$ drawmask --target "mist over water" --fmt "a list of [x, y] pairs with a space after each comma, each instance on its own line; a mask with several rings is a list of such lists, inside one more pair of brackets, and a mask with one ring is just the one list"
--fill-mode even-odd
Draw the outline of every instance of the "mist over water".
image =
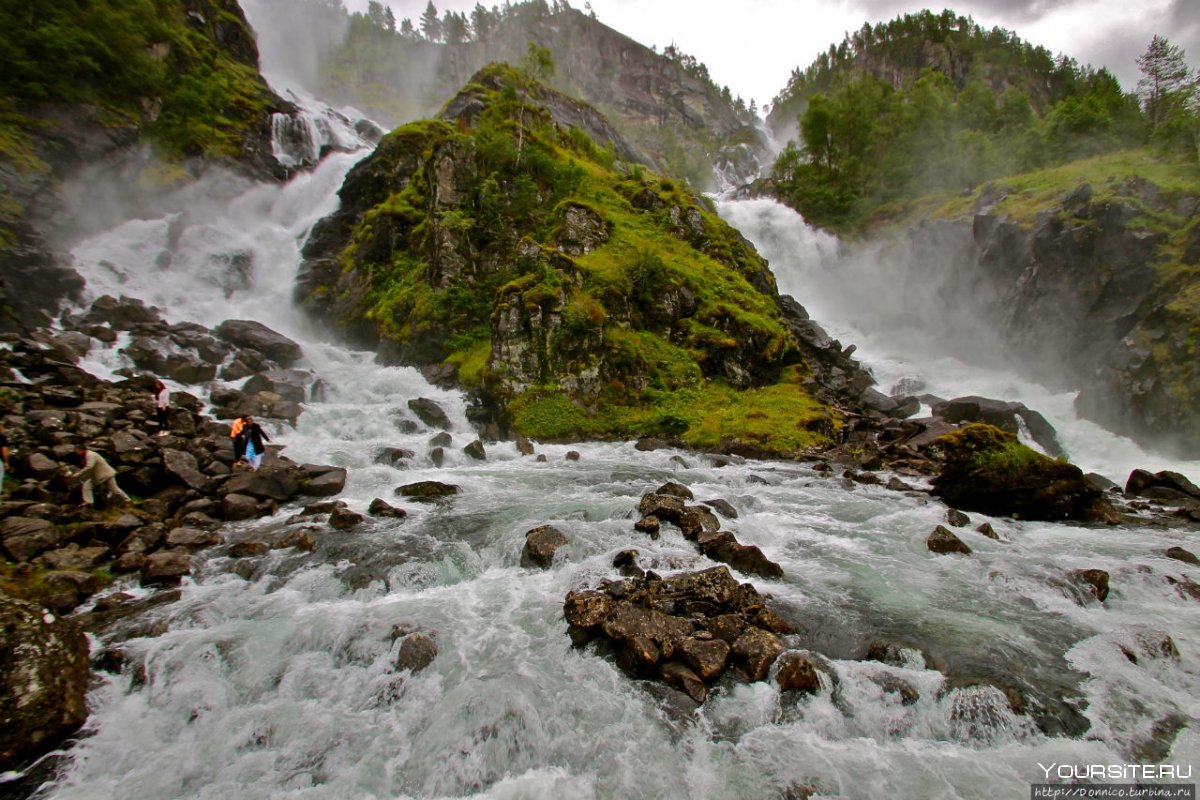
[[792, 294], [831, 335], [858, 348], [854, 355], [872, 370], [881, 392], [892, 394], [899, 381], [917, 379], [924, 387], [919, 391], [947, 398], [976, 395], [1022, 403], [1046, 416], [1054, 425], [1071, 461], [1086, 471], [1095, 471], [1122, 485], [1132, 469], [1174, 470], [1200, 482], [1200, 461], [1170, 459], [1143, 449], [1134, 442], [1075, 415], [1074, 402], [1077, 392], [1053, 388], [1061, 376], [1047, 375], [1049, 387], [1028, 377], [1018, 363], [1022, 355], [1005, 351], [987, 317], [987, 297], [964, 297], [927, 278], [930, 274], [953, 276], [953, 268], [915, 270], [904, 262], [904, 252], [875, 245], [843, 247], [835, 237], [809, 227], [797, 213], [772, 200], [721, 200], [720, 215], [740, 230], [769, 261], [781, 293]]

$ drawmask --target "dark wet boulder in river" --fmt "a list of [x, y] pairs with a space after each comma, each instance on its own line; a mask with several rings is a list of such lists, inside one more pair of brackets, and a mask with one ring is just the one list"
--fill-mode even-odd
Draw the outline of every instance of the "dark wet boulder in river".
[[302, 358], [303, 352], [299, 344], [285, 336], [256, 321], [248, 320], [226, 320], [213, 331], [219, 338], [236, 346], [257, 352], [283, 367], [290, 367]]
[[555, 553], [562, 547], [569, 543], [568, 539], [560, 530], [550, 525], [543, 525], [526, 532], [526, 538], [521, 557], [521, 565], [525, 567], [538, 567], [545, 569], [552, 565]]
[[400, 486], [395, 491], [395, 495], [409, 498], [421, 502], [431, 502], [453, 496], [461, 491], [458, 486], [435, 481], [423, 481]]
[[1020, 443], [1016, 436], [990, 425], [972, 424], [937, 439], [933, 444], [944, 460], [941, 469], [932, 482], [932, 493], [951, 506], [992, 515], [1037, 520], [1074, 520], [1090, 522], [1112, 522], [1118, 519], [1115, 511], [1099, 491], [1088, 483], [1079, 468], [1066, 462], [1049, 458]]
[[16, 761], [45, 753], [77, 730], [87, 717], [86, 695], [89, 676], [88, 645], [85, 635], [72, 621], [60, 618], [35, 604], [0, 595], [0, 631], [4, 632], [4, 646], [0, 648], [0, 770], [17, 766]]
[[930, 551], [937, 554], [955, 554], [970, 555], [972, 551], [953, 532], [939, 524], [927, 539], [927, 546]]
[[966, 396], [934, 404], [932, 410], [934, 415], [952, 423], [984, 423], [1017, 435], [1023, 422], [1034, 441], [1053, 458], [1065, 457], [1065, 451], [1058, 440], [1056, 431], [1043, 415], [1021, 403], [1004, 401], [975, 396]]

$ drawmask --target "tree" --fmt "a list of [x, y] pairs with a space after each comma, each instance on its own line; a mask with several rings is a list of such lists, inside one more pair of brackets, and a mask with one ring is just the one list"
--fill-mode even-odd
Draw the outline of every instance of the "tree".
[[393, 11], [389, 5], [385, 10], [384, 19], [384, 27], [391, 32], [395, 32], [396, 28], [396, 19]]
[[467, 37], [467, 24], [465, 15], [460, 15], [447, 9], [442, 20], [442, 28], [445, 41], [449, 44], [461, 44]]
[[526, 72], [530, 77], [545, 81], [552, 77], [555, 73], [555, 65], [551, 51], [547, 48], [538, 45], [531, 41], [528, 45], [524, 66]]
[[420, 28], [424, 36], [430, 41], [440, 41], [442, 37], [442, 25], [437, 9], [432, 0], [429, 0], [426, 8], [420, 18]]
[[1190, 105], [1196, 87], [1186, 63], [1183, 49], [1170, 44], [1166, 38], [1155, 35], [1146, 52], [1135, 60], [1144, 76], [1138, 81], [1138, 93], [1141, 98], [1152, 129], [1157, 129], [1164, 121], [1173, 107], [1179, 104]]

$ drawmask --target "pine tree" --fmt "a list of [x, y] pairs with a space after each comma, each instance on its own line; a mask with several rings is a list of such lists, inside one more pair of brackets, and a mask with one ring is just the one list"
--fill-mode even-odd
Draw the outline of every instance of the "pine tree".
[[431, 41], [440, 41], [442, 37], [442, 25], [437, 9], [432, 0], [429, 0], [427, 6], [420, 19], [420, 28], [425, 38]]
[[1170, 109], [1178, 103], [1189, 106], [1195, 89], [1182, 49], [1169, 43], [1166, 38], [1155, 35], [1145, 54], [1135, 59], [1144, 76], [1138, 83], [1138, 92], [1152, 128], [1157, 128], [1165, 119]]

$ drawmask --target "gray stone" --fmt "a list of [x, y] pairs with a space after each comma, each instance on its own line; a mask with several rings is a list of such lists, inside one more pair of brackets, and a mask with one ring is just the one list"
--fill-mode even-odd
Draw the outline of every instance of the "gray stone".
[[548, 525], [543, 525], [526, 532], [526, 539], [521, 558], [521, 565], [525, 567], [539, 567], [545, 569], [552, 565], [554, 556], [558, 549], [570, 543], [567, 537], [555, 527]]

